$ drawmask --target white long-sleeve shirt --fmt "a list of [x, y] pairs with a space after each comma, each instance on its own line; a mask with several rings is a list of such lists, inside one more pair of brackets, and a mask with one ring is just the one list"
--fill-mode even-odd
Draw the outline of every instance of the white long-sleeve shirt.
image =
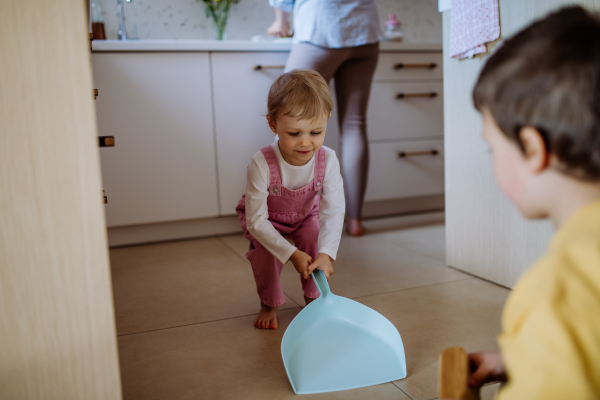
[[[245, 202], [246, 218], [248, 231], [256, 239], [272, 254], [282, 263], [286, 263], [297, 248], [288, 242], [273, 226], [269, 221], [267, 201], [270, 178], [268, 164], [262, 152], [258, 151], [253, 157], [247, 169], [247, 184]], [[325, 173], [319, 206], [319, 216], [320, 230], [318, 240], [319, 253], [325, 253], [335, 260], [342, 232], [345, 212], [345, 202], [342, 179], [338, 160], [335, 153], [332, 149], [323, 146], [326, 152], [326, 164]], [[282, 186], [292, 190], [300, 189], [314, 179], [315, 155], [307, 164], [300, 166], [293, 166], [286, 162], [281, 154], [277, 139], [272, 145], [278, 160]]]

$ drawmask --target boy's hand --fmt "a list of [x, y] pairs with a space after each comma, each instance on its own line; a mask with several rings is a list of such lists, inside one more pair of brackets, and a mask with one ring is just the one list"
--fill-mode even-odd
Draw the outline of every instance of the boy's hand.
[[308, 269], [310, 274], [316, 269], [321, 270], [325, 275], [328, 281], [330, 277], [333, 273], [332, 261], [328, 254], [321, 253], [320, 252], [315, 261], [310, 265]]
[[294, 266], [298, 273], [302, 275], [304, 279], [310, 279], [310, 275], [309, 268], [312, 262], [312, 258], [306, 253], [296, 249], [290, 258]]
[[479, 387], [486, 383], [493, 382], [503, 382], [507, 381], [507, 378], [504, 366], [503, 359], [501, 352], [483, 352], [479, 353], [469, 353], [469, 359], [473, 372], [469, 378], [469, 385], [473, 387]]

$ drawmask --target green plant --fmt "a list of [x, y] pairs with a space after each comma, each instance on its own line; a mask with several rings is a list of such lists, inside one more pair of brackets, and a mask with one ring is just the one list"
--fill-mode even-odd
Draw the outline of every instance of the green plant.
[[239, 3], [239, 0], [197, 0], [198, 2], [202, 1], [205, 6], [205, 10], [207, 18], [212, 17], [217, 31], [217, 39], [222, 41], [223, 36], [226, 26], [229, 10], [231, 4]]

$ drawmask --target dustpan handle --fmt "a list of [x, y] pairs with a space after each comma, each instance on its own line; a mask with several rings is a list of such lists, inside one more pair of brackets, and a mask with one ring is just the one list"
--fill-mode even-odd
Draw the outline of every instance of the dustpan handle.
[[324, 298], [331, 293], [327, 280], [325, 275], [321, 270], [315, 269], [312, 273], [311, 275], [316, 284], [317, 287], [322, 297]]

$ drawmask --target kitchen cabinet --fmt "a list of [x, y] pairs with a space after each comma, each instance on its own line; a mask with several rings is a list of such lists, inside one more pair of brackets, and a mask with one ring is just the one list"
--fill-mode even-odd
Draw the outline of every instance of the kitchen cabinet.
[[442, 53], [438, 51], [436, 52], [417, 51], [409, 52], [390, 52], [380, 54], [379, 62], [374, 75], [373, 81], [407, 81], [436, 80], [441, 81], [443, 78], [443, 62]]
[[[282, 72], [288, 56], [287, 52], [227, 52], [212, 54], [214, 98], [218, 167], [219, 195], [220, 211], [221, 215], [235, 214], [235, 208], [246, 189], [246, 169], [253, 155], [263, 147], [269, 145], [275, 140], [275, 136], [268, 126], [265, 116], [267, 111], [267, 98], [270, 85]], [[333, 112], [328, 124], [325, 145], [337, 151], [338, 143], [337, 113]], [[277, 67], [254, 69], [258, 66]]]
[[155, 53], [133, 52], [128, 53], [93, 53], [94, 86], [100, 92], [96, 101], [99, 135], [115, 137], [115, 147], [101, 149], [101, 162], [104, 188], [108, 198], [106, 213], [108, 227], [218, 216], [214, 131], [213, 126], [209, 53]]
[[[373, 141], [439, 137], [443, 137], [443, 85], [441, 81], [434, 82], [374, 82], [372, 87], [368, 115], [369, 140]], [[416, 95], [420, 97], [410, 97]]]
[[365, 197], [365, 201], [381, 200], [443, 194], [444, 187], [443, 148], [443, 139], [431, 140], [399, 141], [370, 144], [370, 156], [372, 161], [369, 169], [368, 190]]
[[[447, 93], [452, 93], [452, 98], [448, 97], [444, 103], [446, 140], [446, 235], [447, 265], [506, 287], [512, 288], [529, 266], [545, 253], [554, 229], [550, 220], [526, 220], [511, 201], [502, 193], [495, 181], [488, 148], [481, 135], [481, 114], [473, 107], [472, 88], [490, 55], [485, 54], [471, 59], [448, 59], [444, 72], [444, 86]], [[503, 37], [508, 38], [535, 21], [562, 6], [577, 2], [562, 0], [539, 0], [523, 1], [499, 0], [499, 6]], [[451, 9], [443, 12], [443, 29], [444, 47], [449, 53], [450, 41]], [[577, 1], [595, 13], [600, 10], [600, 0]]]
[[[99, 135], [115, 136], [116, 147], [101, 150], [103, 180], [108, 200], [106, 211], [110, 242], [118, 244], [137, 243], [238, 231], [235, 206], [245, 191], [247, 166], [253, 154], [276, 139], [265, 119], [268, 90], [274, 79], [281, 74], [291, 45], [276, 41], [272, 43], [189, 41], [142, 41], [134, 42], [98, 41], [93, 56], [94, 79], [100, 95], [96, 99]], [[382, 43], [379, 63], [374, 76], [368, 114], [368, 129], [370, 149], [370, 171], [365, 203], [367, 216], [438, 208], [443, 206], [444, 183], [442, 106], [443, 102], [442, 59], [439, 45], [419, 45]], [[335, 96], [334, 107], [328, 124], [325, 145], [335, 150], [341, 159]], [[398, 153], [408, 153], [407, 157], [398, 157]], [[330, 92], [335, 93], [333, 81]]]
[[415, 198], [418, 203], [424, 196], [440, 196], [444, 194], [443, 125], [443, 100], [442, 57], [440, 53], [431, 52], [415, 53], [382, 53], [374, 77], [368, 111], [368, 131], [370, 143], [370, 163], [368, 183], [365, 202]]

